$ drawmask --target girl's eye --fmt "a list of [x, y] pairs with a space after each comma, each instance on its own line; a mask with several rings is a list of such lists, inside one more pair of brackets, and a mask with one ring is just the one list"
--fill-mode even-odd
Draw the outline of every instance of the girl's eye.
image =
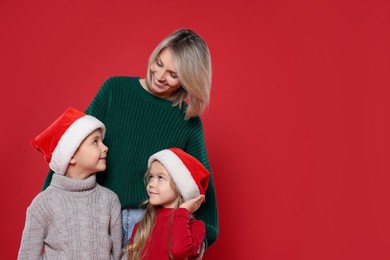
[[165, 179], [164, 178], [163, 176], [159, 176], [159, 179], [160, 181]]
[[176, 73], [172, 73], [170, 74], [172, 78], [177, 79], [178, 77]]
[[156, 59], [156, 64], [160, 67], [164, 66], [163, 65], [159, 59]]
[[148, 176], [148, 181], [150, 182], [153, 178], [153, 176]]

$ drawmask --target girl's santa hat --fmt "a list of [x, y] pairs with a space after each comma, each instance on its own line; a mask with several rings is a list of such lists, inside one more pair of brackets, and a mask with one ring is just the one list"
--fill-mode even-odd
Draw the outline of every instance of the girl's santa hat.
[[209, 177], [210, 179], [210, 174], [206, 168], [195, 158], [179, 148], [170, 148], [158, 152], [154, 154], [149, 158], [148, 162], [148, 166], [150, 169], [151, 164], [156, 160], [160, 162], [166, 169], [170, 175], [177, 187], [182, 196], [185, 201], [195, 198], [201, 194], [205, 195], [204, 194], [208, 187]]
[[103, 123], [94, 117], [86, 114], [74, 108], [70, 107], [44, 131], [33, 139], [31, 143], [33, 147], [44, 155], [45, 160], [49, 163], [49, 167], [55, 172], [59, 174], [65, 174], [68, 165], [75, 152], [86, 137], [95, 130], [100, 128], [102, 131], [102, 138], [104, 138], [106, 128]]

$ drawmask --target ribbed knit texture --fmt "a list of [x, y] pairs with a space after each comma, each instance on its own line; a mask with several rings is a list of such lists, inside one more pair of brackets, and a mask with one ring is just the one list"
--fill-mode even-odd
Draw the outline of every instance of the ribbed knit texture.
[[76, 180], [54, 173], [50, 187], [36, 196], [27, 210], [26, 221], [18, 256], [18, 259], [103, 259], [121, 259], [121, 242], [122, 234], [120, 216], [120, 204], [117, 195], [108, 189], [97, 184], [95, 174], [84, 180]]
[[[147, 198], [143, 177], [147, 169], [148, 158], [157, 151], [173, 147], [179, 147], [195, 157], [210, 171], [210, 166], [207, 156], [201, 119], [197, 116], [184, 121], [184, 109], [172, 106], [172, 102], [152, 95], [141, 86], [137, 77], [112, 77], [105, 82], [88, 108], [86, 113], [95, 116], [105, 124], [107, 130], [104, 142], [108, 147], [107, 170], [97, 174], [98, 183], [114, 191], [118, 196], [123, 208], [138, 208]], [[212, 175], [206, 195], [206, 202], [194, 215], [205, 222], [207, 231], [206, 240], [207, 246], [214, 242], [218, 233], [218, 223], [217, 208]], [[47, 186], [50, 181], [50, 173], [44, 185]], [[187, 105], [183, 101], [183, 108]]]
[[[152, 232], [142, 253], [143, 257], [142, 260], [164, 260], [169, 259], [169, 250], [174, 258], [175, 259], [186, 259], [189, 257], [194, 257], [198, 255], [198, 250], [205, 236], [205, 227], [203, 222], [201, 221], [190, 218], [190, 214], [188, 210], [183, 208], [174, 209], [172, 208], [159, 208], [157, 211], [155, 223]], [[135, 232], [139, 226], [135, 225]], [[133, 242], [133, 235], [130, 241]]]

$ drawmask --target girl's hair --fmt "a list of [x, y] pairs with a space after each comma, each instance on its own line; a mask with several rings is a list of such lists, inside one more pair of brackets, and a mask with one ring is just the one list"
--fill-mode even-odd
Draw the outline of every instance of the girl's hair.
[[[154, 206], [150, 204], [148, 199], [140, 207], [146, 207], [145, 213], [143, 217], [138, 224], [138, 227], [134, 235], [133, 239], [133, 243], [129, 243], [127, 247], [128, 255], [129, 259], [134, 260], [140, 260], [148, 252], [144, 252], [144, 248], [147, 248], [148, 239], [153, 229], [155, 223], [155, 219], [159, 206]], [[174, 191], [175, 191], [179, 198], [177, 203], [176, 208], [180, 206], [184, 201], [176, 185], [173, 180], [170, 182]], [[149, 179], [150, 167], [144, 176], [144, 181], [146, 185], [148, 185]], [[170, 246], [168, 243], [167, 247], [169, 248]], [[170, 252], [170, 250], [167, 251]]]
[[209, 50], [207, 45], [203, 39], [193, 31], [186, 29], [179, 29], [166, 37], [153, 51], [149, 59], [148, 68], [146, 78], [146, 86], [151, 92], [152, 74], [150, 70], [151, 65], [155, 62], [158, 56], [164, 49], [168, 48], [172, 51], [173, 61], [176, 67], [179, 80], [182, 87], [177, 90], [169, 100], [173, 101], [174, 106], [178, 105], [181, 109], [182, 102], [189, 96], [189, 102], [186, 111], [185, 120], [201, 114], [209, 104], [211, 85], [211, 60]]

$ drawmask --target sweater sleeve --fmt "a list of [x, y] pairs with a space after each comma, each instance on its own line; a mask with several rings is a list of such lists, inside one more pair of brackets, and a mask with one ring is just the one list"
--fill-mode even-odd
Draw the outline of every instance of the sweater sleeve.
[[42, 259], [44, 241], [45, 235], [45, 231], [44, 224], [40, 222], [43, 219], [32, 203], [27, 210], [25, 226], [23, 232], [21, 244], [18, 255], [18, 260], [29, 259], [29, 260], [36, 259]]
[[174, 258], [184, 259], [188, 257], [192, 257], [197, 256], [199, 252], [199, 248], [202, 243], [205, 236], [205, 227], [202, 221], [190, 219], [190, 215], [187, 209], [181, 208], [177, 208], [174, 213], [174, 218], [172, 226], [172, 238], [170, 248], [171, 253]]
[[105, 81], [101, 87], [88, 107], [85, 112], [85, 113], [93, 116], [97, 118], [103, 122], [104, 123], [105, 122], [105, 118], [108, 108], [109, 110], [110, 96], [110, 90], [115, 83], [116, 80], [115, 77], [111, 77]]
[[112, 253], [113, 259], [121, 259], [122, 251], [122, 237], [121, 216], [121, 208], [119, 200], [117, 196], [115, 195], [113, 200], [113, 204], [111, 208], [111, 214], [110, 229], [112, 241], [113, 242]]
[[208, 169], [210, 173], [210, 177], [208, 187], [205, 194], [206, 201], [194, 214], [195, 218], [203, 221], [206, 227], [206, 236], [204, 241], [206, 246], [206, 248], [215, 242], [218, 236], [218, 214], [216, 196], [214, 187], [213, 176], [209, 163], [204, 139], [204, 134], [201, 120], [198, 117], [198, 121], [194, 128], [190, 137], [187, 144], [186, 152], [192, 155], [196, 158]]
[[50, 170], [49, 170], [48, 174], [44, 182], [42, 190], [43, 191], [50, 185], [54, 171]]

